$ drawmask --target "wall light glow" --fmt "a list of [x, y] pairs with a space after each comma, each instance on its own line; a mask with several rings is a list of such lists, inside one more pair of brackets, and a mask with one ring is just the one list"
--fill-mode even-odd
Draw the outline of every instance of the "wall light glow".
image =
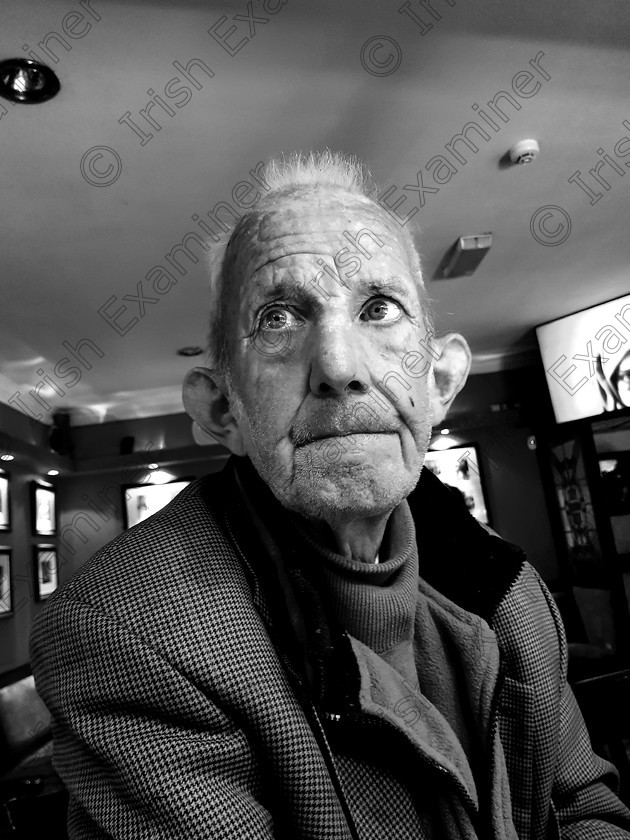
[[451, 448], [455, 446], [459, 446], [460, 442], [451, 437], [447, 436], [440, 436], [435, 439], [431, 444], [429, 448], [430, 450], [439, 451], [446, 450]]
[[174, 480], [175, 476], [167, 471], [161, 470], [155, 470], [149, 474], [145, 483], [152, 484], [162, 484], [167, 483]]

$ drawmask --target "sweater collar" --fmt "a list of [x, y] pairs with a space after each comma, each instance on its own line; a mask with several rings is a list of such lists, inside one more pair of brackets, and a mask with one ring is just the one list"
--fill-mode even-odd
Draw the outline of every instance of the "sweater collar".
[[414, 524], [407, 502], [402, 502], [392, 513], [389, 519], [378, 565], [362, 563], [337, 554], [317, 540], [317, 535], [304, 529], [300, 530], [303, 545], [307, 547], [308, 574], [320, 590], [339, 625], [356, 638], [378, 653], [385, 653], [413, 636], [413, 621], [417, 596], [418, 562]]

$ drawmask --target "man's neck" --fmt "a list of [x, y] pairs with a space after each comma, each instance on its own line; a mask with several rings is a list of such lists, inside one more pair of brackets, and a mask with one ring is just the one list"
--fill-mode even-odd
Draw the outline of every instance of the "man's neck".
[[352, 560], [369, 564], [374, 564], [380, 550], [386, 526], [392, 512], [388, 512], [380, 515], [363, 519], [358, 519], [333, 525], [327, 524], [326, 528], [332, 537], [337, 553]]
[[[311, 519], [296, 513], [304, 524], [318, 533], [325, 544], [332, 550], [344, 557], [371, 565], [375, 564], [384, 536], [386, 527], [392, 510], [375, 516], [331, 523], [321, 520]], [[261, 499], [268, 498], [272, 505], [280, 505], [268, 487], [259, 476], [249, 458], [234, 460], [237, 481], [246, 487], [252, 487], [251, 497]]]

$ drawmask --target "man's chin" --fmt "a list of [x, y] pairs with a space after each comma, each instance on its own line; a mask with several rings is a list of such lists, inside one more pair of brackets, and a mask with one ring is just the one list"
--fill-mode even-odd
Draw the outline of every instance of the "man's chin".
[[261, 459], [255, 448], [250, 456], [262, 478], [283, 506], [307, 518], [326, 522], [331, 524], [378, 516], [389, 513], [413, 490], [419, 478], [423, 460], [415, 448], [409, 449], [405, 458], [401, 439], [397, 433], [385, 434], [352, 435], [306, 444], [283, 453], [277, 452], [275, 460]]
[[409, 476], [405, 470], [399, 470], [395, 476], [372, 465], [371, 469], [358, 469], [355, 464], [353, 471], [329, 467], [325, 475], [313, 473], [297, 473], [291, 485], [291, 492], [279, 499], [285, 506], [307, 518], [324, 521], [331, 525], [335, 523], [378, 516], [390, 513], [411, 492], [417, 481], [417, 477]]

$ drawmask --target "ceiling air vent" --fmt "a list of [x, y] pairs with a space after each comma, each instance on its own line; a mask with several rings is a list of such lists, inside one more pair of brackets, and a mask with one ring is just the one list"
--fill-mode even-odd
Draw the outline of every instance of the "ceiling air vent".
[[435, 279], [460, 277], [472, 275], [491, 247], [492, 239], [491, 233], [484, 233], [479, 235], [463, 236], [458, 239], [445, 255], [435, 275]]

